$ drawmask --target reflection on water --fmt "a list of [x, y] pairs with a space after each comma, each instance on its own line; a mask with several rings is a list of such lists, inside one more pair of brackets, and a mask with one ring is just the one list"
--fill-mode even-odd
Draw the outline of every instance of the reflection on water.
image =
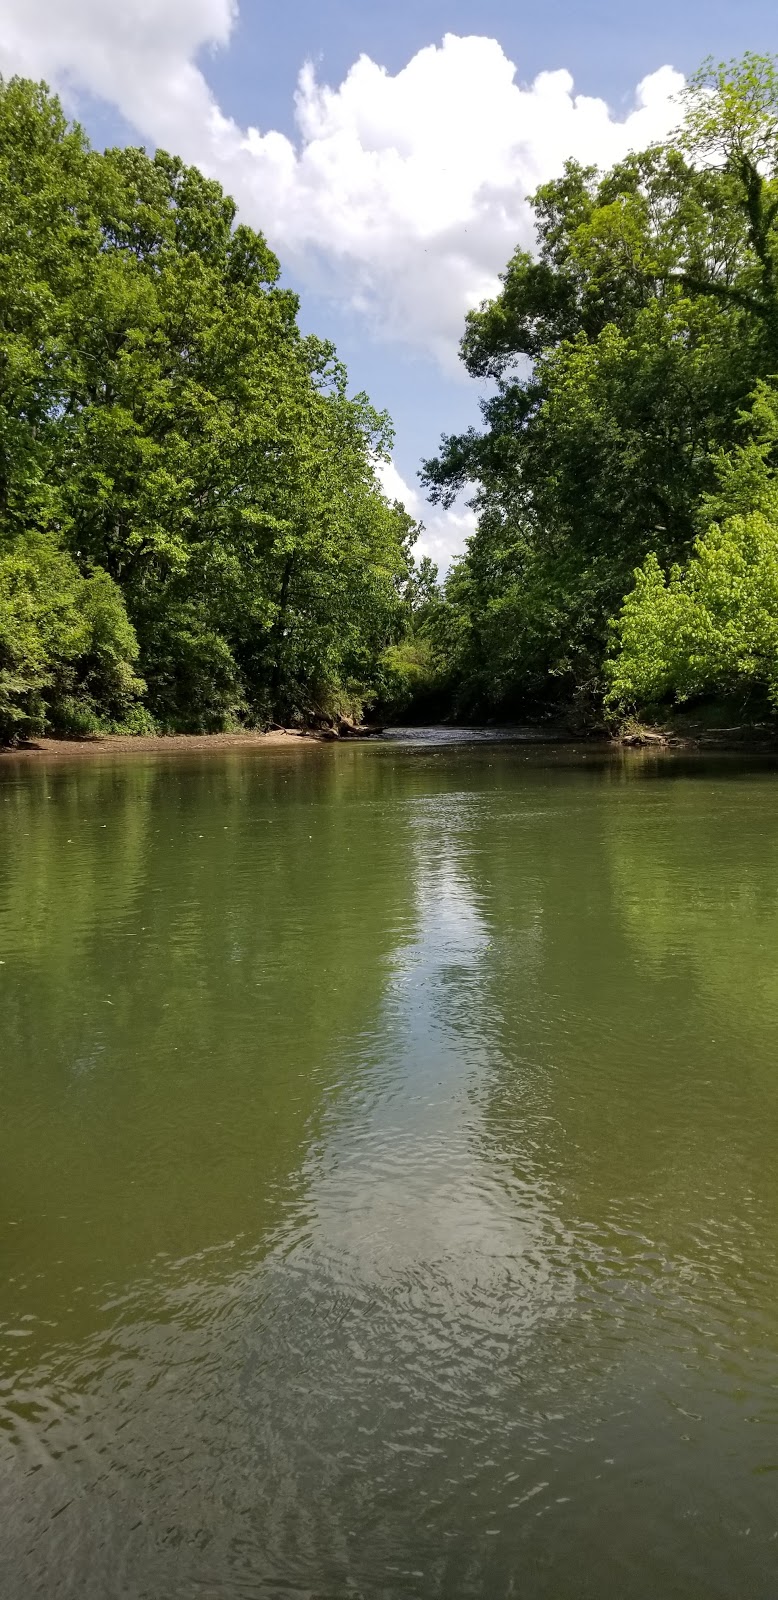
[[0, 1085], [0, 1509], [4, 1596], [529, 1597], [769, 1596], [775, 1592], [778, 1188], [775, 1176], [778, 838], [774, 772], [727, 762], [635, 761], [573, 750], [429, 742], [0, 766], [0, 987], [4, 1016]]

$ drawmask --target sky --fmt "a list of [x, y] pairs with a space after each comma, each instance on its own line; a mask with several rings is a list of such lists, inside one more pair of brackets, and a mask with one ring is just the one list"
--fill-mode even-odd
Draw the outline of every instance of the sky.
[[473, 519], [464, 502], [448, 513], [426, 506], [417, 478], [420, 460], [434, 454], [441, 435], [478, 422], [479, 389], [458, 362], [457, 349], [467, 311], [498, 290], [500, 272], [517, 244], [531, 249], [534, 235], [527, 196], [572, 156], [603, 166], [665, 134], [678, 122], [677, 91], [703, 59], [778, 50], [778, 10], [774, 0], [658, 0], [647, 6], [609, 0], [419, 0], [290, 0], [271, 6], [264, 0], [0, 0], [0, 72], [46, 78], [98, 146], [128, 142], [168, 148], [215, 176], [236, 198], [242, 219], [263, 231], [282, 262], [282, 280], [301, 295], [301, 326], [333, 339], [349, 370], [351, 385], [391, 412], [396, 430], [393, 461], [384, 471], [385, 486], [426, 523], [419, 547], [445, 567], [462, 549]]

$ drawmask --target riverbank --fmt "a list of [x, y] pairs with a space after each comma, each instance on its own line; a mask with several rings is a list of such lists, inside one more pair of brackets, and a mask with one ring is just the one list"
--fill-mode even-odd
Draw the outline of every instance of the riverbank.
[[614, 737], [614, 744], [623, 747], [651, 747], [682, 750], [771, 751], [778, 749], [778, 729], [774, 722], [718, 720], [714, 717], [702, 718], [679, 713], [658, 724], [645, 724], [635, 720], [627, 722]]
[[26, 757], [47, 756], [87, 757], [103, 753], [183, 753], [208, 750], [241, 749], [279, 745], [313, 745], [323, 741], [324, 736], [315, 732], [290, 730], [244, 731], [195, 735], [103, 735], [80, 740], [40, 737], [21, 744], [0, 749], [0, 756]]
[[[518, 728], [511, 726], [469, 727], [451, 724], [414, 729], [386, 729], [387, 736], [413, 734], [421, 738], [444, 732], [453, 743], [470, 737], [499, 742], [521, 735], [522, 742], [544, 744], [599, 744], [604, 747], [688, 751], [703, 750], [772, 752], [778, 749], [778, 730], [771, 724], [712, 726], [681, 717], [662, 724], [627, 723], [620, 732], [609, 737], [600, 731], [586, 735], [558, 727]], [[310, 748], [327, 742], [348, 742], [373, 738], [384, 730], [352, 728], [341, 737], [332, 729], [290, 729], [244, 730], [206, 734], [137, 735], [102, 735], [77, 740], [42, 736], [16, 746], [0, 747], [0, 757], [30, 758], [47, 757], [88, 758], [103, 754], [180, 754], [297, 746]]]

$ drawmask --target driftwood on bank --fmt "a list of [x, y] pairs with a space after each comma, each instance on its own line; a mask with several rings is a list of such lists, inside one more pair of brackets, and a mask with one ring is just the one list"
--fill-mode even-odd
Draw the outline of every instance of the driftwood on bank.
[[341, 739], [365, 739], [382, 734], [385, 729], [381, 726], [357, 724], [347, 718], [340, 718], [334, 724], [323, 719], [316, 725], [310, 728], [270, 726], [273, 731], [278, 730], [291, 737], [306, 737], [329, 741]]

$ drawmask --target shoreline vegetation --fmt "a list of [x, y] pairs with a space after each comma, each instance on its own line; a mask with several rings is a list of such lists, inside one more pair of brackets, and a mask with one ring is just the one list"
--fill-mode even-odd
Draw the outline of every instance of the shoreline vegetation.
[[300, 332], [298, 298], [279, 284], [279, 264], [262, 235], [236, 222], [236, 206], [214, 181], [165, 151], [94, 150], [46, 86], [14, 78], [0, 89], [0, 746], [51, 738], [241, 737], [287, 725], [323, 739], [354, 735], [367, 723], [554, 725], [627, 743], [764, 743], [778, 726], [778, 58], [750, 55], [726, 65], [706, 64], [681, 93], [675, 134], [603, 172], [573, 162], [534, 195], [535, 250], [514, 252], [495, 298], [468, 314], [460, 350], [467, 372], [490, 387], [479, 428], [446, 438], [420, 473], [431, 502], [448, 506], [464, 494], [476, 513], [476, 531], [442, 583], [432, 561], [413, 556], [420, 526], [382, 491], [377, 469], [392, 449], [391, 420], [350, 387], [332, 344]]

